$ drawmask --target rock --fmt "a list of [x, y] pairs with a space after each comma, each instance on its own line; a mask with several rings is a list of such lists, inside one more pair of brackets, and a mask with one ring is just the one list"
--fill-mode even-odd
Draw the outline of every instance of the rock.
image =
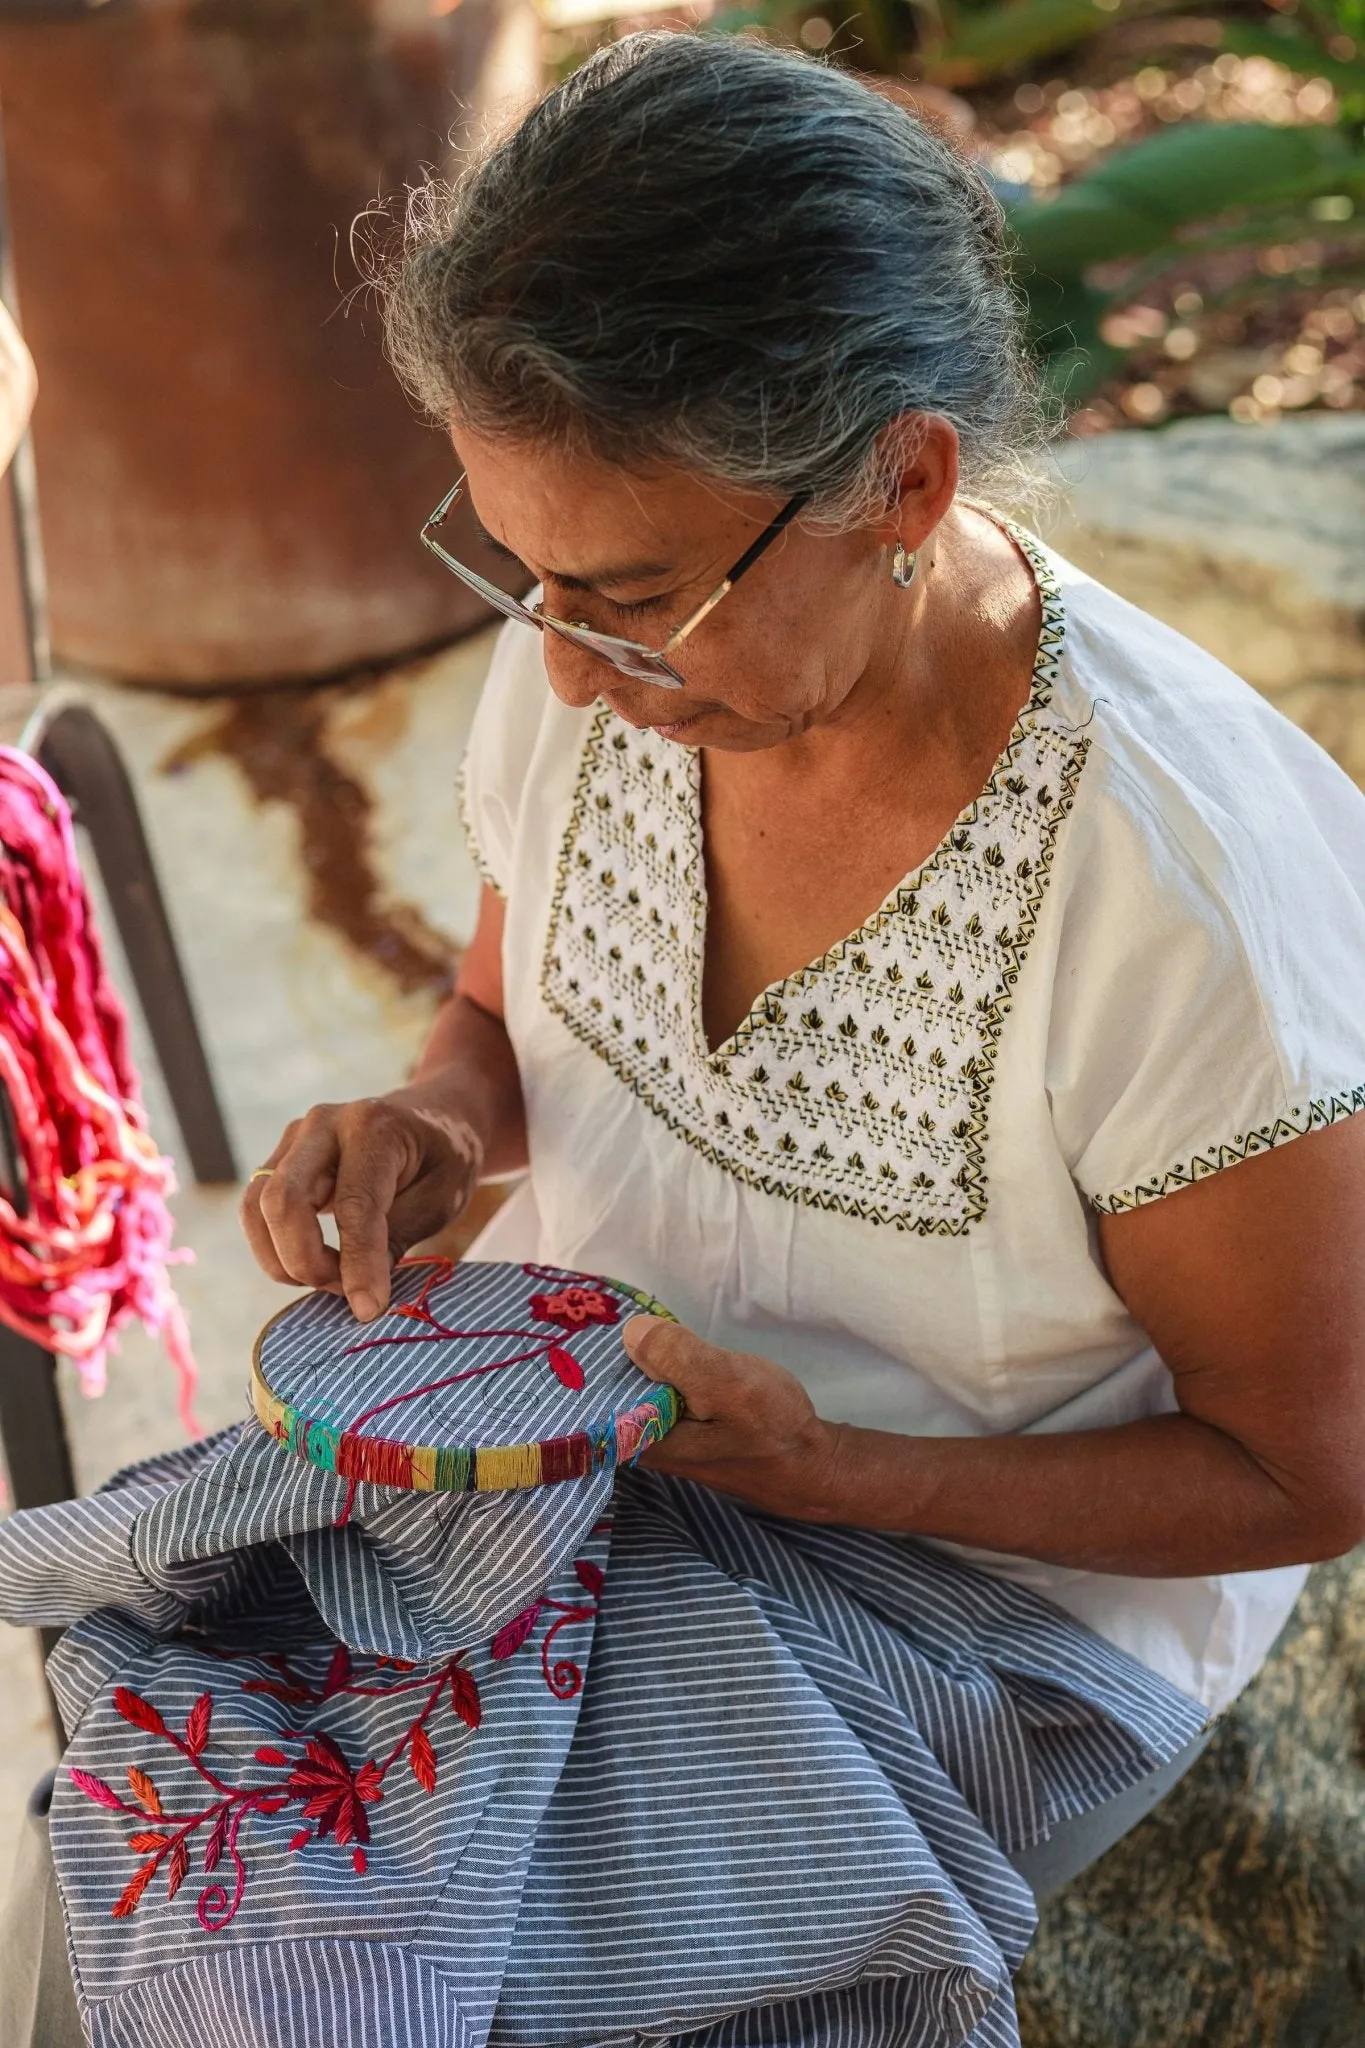
[[1098, 579], [1180, 630], [1242, 674], [1317, 738], [1361, 782], [1365, 775], [1365, 416], [1316, 414], [1254, 426], [1217, 418], [1181, 422], [1156, 433], [1121, 433], [1058, 444], [1049, 460], [1066, 493], [1057, 513], [1040, 521], [1048, 541]]

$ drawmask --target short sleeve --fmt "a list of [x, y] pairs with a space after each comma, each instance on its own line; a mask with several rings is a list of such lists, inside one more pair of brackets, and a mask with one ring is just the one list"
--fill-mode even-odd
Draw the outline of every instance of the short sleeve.
[[532, 628], [509, 620], [499, 633], [473, 722], [459, 778], [461, 816], [473, 861], [481, 877], [504, 897], [508, 896], [528, 770], [546, 707], [548, 692], [539, 633]]
[[[1164, 788], [1101, 757], [1087, 768], [1063, 879], [1064, 905], [1048, 1051], [1048, 1081], [1054, 1128], [1073, 1179], [1095, 1209], [1113, 1214], [1131, 1209], [1365, 1108], [1365, 914], [1356, 880], [1300, 791], [1289, 782], [1269, 784], [1244, 818], [1192, 803], [1174, 778]], [[1355, 830], [1365, 842], [1365, 801], [1353, 790]]]

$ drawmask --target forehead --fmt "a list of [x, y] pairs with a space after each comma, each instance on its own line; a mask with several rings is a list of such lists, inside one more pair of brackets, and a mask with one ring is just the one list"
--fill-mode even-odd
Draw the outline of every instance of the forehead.
[[606, 565], [683, 563], [698, 556], [707, 560], [737, 539], [737, 553], [751, 536], [755, 520], [765, 523], [772, 515], [769, 499], [673, 467], [631, 471], [586, 452], [542, 442], [483, 436], [456, 422], [451, 437], [477, 513], [489, 532], [534, 568], [585, 577]]

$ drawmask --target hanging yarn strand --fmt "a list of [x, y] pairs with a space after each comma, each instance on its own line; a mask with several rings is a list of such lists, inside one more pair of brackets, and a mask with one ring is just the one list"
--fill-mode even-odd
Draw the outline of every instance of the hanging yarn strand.
[[179, 1379], [179, 1415], [188, 1431], [199, 1434], [193, 1411], [196, 1372], [183, 1310], [169, 1283], [167, 1264], [192, 1255], [170, 1250], [174, 1226], [165, 1199], [175, 1190], [174, 1169], [151, 1139], [129, 1048], [125, 1012], [108, 976], [81, 874], [69, 811], [59, 791], [37, 763], [14, 749], [0, 747], [0, 1068], [19, 1186], [0, 1191], [0, 1321], [37, 1344], [74, 1360], [87, 1395], [103, 1391], [107, 1356], [121, 1328], [134, 1317], [162, 1341]]

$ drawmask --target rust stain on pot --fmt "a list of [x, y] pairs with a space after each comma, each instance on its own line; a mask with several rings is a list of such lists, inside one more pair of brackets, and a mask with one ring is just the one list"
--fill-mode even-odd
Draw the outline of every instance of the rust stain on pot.
[[207, 727], [173, 750], [161, 764], [164, 772], [177, 772], [206, 757], [221, 756], [235, 762], [256, 801], [287, 804], [297, 817], [310, 915], [388, 972], [404, 992], [448, 993], [460, 950], [411, 903], [385, 897], [372, 865], [373, 803], [368, 791], [329, 756], [325, 743], [328, 718], [336, 707], [338, 692], [285, 687], [263, 695], [233, 697]]

